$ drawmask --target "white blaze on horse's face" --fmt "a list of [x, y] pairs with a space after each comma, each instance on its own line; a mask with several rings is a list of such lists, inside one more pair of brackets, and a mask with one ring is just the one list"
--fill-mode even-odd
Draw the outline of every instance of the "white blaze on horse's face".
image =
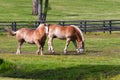
[[84, 49], [80, 48], [79, 51], [81, 53], [85, 52], [84, 51]]
[[82, 48], [78, 48], [80, 49], [76, 49], [77, 53], [83, 53], [84, 51], [84, 49]]

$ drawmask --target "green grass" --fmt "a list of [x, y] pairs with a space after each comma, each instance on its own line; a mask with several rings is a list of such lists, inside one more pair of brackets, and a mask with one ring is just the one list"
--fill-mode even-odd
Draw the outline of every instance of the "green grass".
[[37, 20], [37, 16], [32, 16], [31, 12], [32, 14], [32, 1], [28, 0], [19, 0], [21, 1], [15, 0], [8, 0], [10, 1], [6, 0], [1, 0], [0, 3], [1, 3], [0, 8], [0, 20], [9, 20], [7, 21], [12, 20], [12, 21], [19, 20]]
[[[119, 4], [120, 6], [120, 1], [118, 0], [88, 0], [90, 1], [86, 0], [58, 0], [60, 1], [56, 0], [50, 0], [50, 4], [51, 10], [48, 11], [47, 21], [48, 20], [86, 20], [90, 19], [95, 20], [101, 19], [99, 20], [110, 19], [118, 19], [120, 18], [120, 14], [119, 10], [120, 8]], [[19, 0], [21, 1], [15, 0], [0, 0], [1, 5], [0, 6], [0, 20], [14, 20], [12, 21], [17, 20], [38, 20], [38, 17], [36, 16], [32, 16], [32, 1], [28, 0]]]
[[[73, 80], [77, 79], [82, 80], [107, 80], [107, 79], [109, 80], [119, 75], [119, 67], [120, 67], [118, 63], [120, 62], [119, 60], [120, 60], [119, 58], [103, 57], [96, 57], [88, 56], [90, 57], [84, 56], [63, 56], [65, 55], [57, 56], [50, 55], [48, 56], [44, 56], [26, 55], [19, 55], [19, 56], [7, 54], [8, 55], [3, 55], [7, 57], [4, 58], [8, 58], [7, 56], [9, 56], [9, 60], [13, 63], [14, 63], [13, 67], [10, 66], [6, 69], [4, 69], [0, 76], [2, 76], [2, 78], [7, 77], [14, 78], [33, 79], [50, 80], [60, 80], [58, 79], [67, 80]], [[3, 56], [2, 54], [1, 56]]]
[[18, 80], [16, 79], [24, 80], [29, 79], [48, 80], [119, 80], [120, 76], [120, 45], [119, 47], [120, 39], [119, 37], [120, 33], [118, 32], [113, 32], [113, 34], [105, 33], [106, 34], [100, 33], [88, 33], [85, 35], [84, 33], [85, 39], [85, 50], [84, 54], [75, 55], [73, 43], [71, 43], [68, 50], [69, 55], [65, 55], [63, 54], [63, 50], [65, 43], [65, 41], [59, 40], [54, 40], [54, 45], [56, 53], [56, 55], [49, 55], [47, 49], [47, 44], [45, 44], [45, 48], [44, 50], [45, 52], [43, 56], [39, 56], [35, 54], [36, 49], [35, 45], [24, 44], [22, 48], [23, 53], [21, 55], [17, 55], [15, 54], [16, 50], [17, 42], [15, 38], [16, 37], [12, 37], [5, 35], [7, 34], [2, 34], [0, 37], [0, 60], [0, 79], [7, 80], [11, 79], [12, 80]]
[[[22, 47], [22, 53], [21, 55], [17, 55], [15, 54], [17, 45], [17, 40], [13, 37], [8, 36], [4, 33], [0, 33], [0, 80], [35, 80], [33, 79], [42, 80], [119, 80], [120, 78], [120, 36], [119, 38], [120, 33], [118, 32], [113, 32], [113, 34], [105, 33], [106, 34], [100, 33], [90, 33], [84, 34], [85, 38], [85, 50], [84, 54], [76, 54], [78, 55], [73, 54], [75, 50], [73, 44], [71, 43], [68, 48], [68, 55], [63, 55], [63, 50], [65, 45], [65, 41], [58, 40], [54, 40], [54, 46], [56, 53], [56, 55], [50, 55], [47, 50], [47, 44], [45, 44], [44, 54], [46, 55], [40, 56], [39, 56], [35, 54], [37, 47], [34, 45], [30, 45], [25, 43]], [[100, 20], [109, 19], [119, 19], [120, 17], [120, 11], [119, 13], [120, 5], [120, 1], [118, 0], [75, 0], [77, 1], [71, 0], [50, 0], [50, 5], [52, 9], [48, 12], [47, 20], [86, 20], [90, 19], [95, 20], [102, 19]], [[36, 16], [31, 15], [32, 7], [32, 1], [28, 0], [0, 0], [0, 20], [6, 20], [10, 21], [21, 20], [38, 20], [38, 17]]]

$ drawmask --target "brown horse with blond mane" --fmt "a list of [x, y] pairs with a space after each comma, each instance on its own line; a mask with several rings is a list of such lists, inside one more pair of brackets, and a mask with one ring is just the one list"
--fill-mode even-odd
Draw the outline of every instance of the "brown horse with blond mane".
[[45, 26], [46, 28], [45, 24], [41, 24], [38, 26], [39, 27], [34, 30], [26, 28], [22, 28], [16, 31], [17, 32], [10, 30], [12, 29], [6, 29], [9, 33], [9, 34], [13, 36], [16, 35], [16, 37], [18, 41], [17, 51], [16, 54], [20, 54], [21, 52], [21, 47], [24, 42], [26, 42], [32, 44], [36, 44], [38, 48], [37, 52], [35, 53], [40, 54], [42, 55], [43, 53], [43, 49], [46, 39], [46, 30]]
[[[65, 26], [55, 25], [49, 25], [47, 26], [48, 28], [48, 33], [47, 31], [48, 35], [48, 39], [49, 37], [48, 44], [48, 49], [50, 53], [54, 53], [54, 50], [52, 44], [53, 43], [53, 39], [56, 38], [64, 40], [65, 38], [66, 42], [64, 50], [64, 53], [67, 53], [67, 48], [71, 40], [73, 42], [76, 49], [77, 53], [83, 53], [84, 49], [84, 39], [82, 31], [76, 26], [74, 25]], [[76, 42], [77, 40], [77, 44]]]

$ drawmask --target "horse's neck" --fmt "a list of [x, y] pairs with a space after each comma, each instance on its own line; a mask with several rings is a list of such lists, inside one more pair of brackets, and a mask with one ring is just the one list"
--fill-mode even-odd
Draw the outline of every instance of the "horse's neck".
[[36, 30], [40, 30], [44, 28], [42, 26], [38, 26], [40, 27], [36, 28]]

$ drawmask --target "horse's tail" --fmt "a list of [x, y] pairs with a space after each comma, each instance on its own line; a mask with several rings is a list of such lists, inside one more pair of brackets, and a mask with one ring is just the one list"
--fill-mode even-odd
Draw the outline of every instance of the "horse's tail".
[[72, 25], [71, 25], [72, 26], [79, 31], [80, 34], [83, 42], [84, 42], [84, 37], [82, 32], [80, 28], [79, 30], [78, 26]]
[[16, 34], [16, 32], [11, 29], [10, 30], [9, 28], [5, 30], [10, 34], [8, 35], [15, 36]]

